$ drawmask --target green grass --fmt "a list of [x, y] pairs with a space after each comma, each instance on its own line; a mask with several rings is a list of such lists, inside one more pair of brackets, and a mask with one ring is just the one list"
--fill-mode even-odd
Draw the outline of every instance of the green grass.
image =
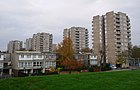
[[24, 77], [20, 78], [2, 79], [0, 81], [0, 90], [140, 90], [140, 70], [133, 70], [129, 71], [125, 71], [107, 72], [87, 73], [75, 74], [68, 75], [70, 74], [62, 75], [58, 75], [42, 76]]

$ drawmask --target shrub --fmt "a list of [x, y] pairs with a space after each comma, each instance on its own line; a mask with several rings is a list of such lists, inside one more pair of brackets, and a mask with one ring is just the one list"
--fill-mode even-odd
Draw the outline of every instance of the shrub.
[[103, 66], [101, 69], [103, 71], [111, 70], [110, 64], [106, 64], [104, 68]]
[[100, 71], [100, 67], [96, 65], [92, 66], [91, 65], [88, 69], [89, 72], [95, 72]]

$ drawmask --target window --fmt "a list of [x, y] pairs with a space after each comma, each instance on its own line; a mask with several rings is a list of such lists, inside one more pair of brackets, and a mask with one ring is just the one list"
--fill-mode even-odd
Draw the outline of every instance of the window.
[[27, 62], [25, 62], [25, 67], [27, 67]]
[[37, 66], [39, 66], [39, 62], [37, 62]]
[[50, 60], [52, 57], [52, 55], [50, 55], [49, 58]]
[[2, 64], [4, 63], [0, 63], [0, 67], [2, 67]]
[[46, 55], [46, 58], [48, 58], [48, 55]]
[[122, 40], [119, 38], [117, 38], [117, 40]]
[[39, 55], [38, 58], [42, 58], [42, 55]]
[[23, 61], [22, 63], [21, 61], [19, 64], [20, 67], [23, 67], [24, 65]]
[[31, 65], [31, 62], [28, 62], [28, 66], [31, 67], [32, 63]]
[[36, 66], [36, 62], [35, 63], [34, 61], [33, 66]]
[[117, 42], [117, 44], [121, 44], [121, 42]]
[[31, 55], [27, 55], [27, 58], [31, 58]]
[[20, 62], [19, 65], [19, 67], [31, 67], [32, 66], [32, 62]]
[[21, 58], [24, 58], [24, 55], [21, 55]]
[[34, 58], [36, 58], [36, 55], [33, 55]]
[[42, 66], [42, 62], [40, 62], [40, 66]]
[[42, 62], [35, 62], [34, 61], [33, 66], [42, 66]]

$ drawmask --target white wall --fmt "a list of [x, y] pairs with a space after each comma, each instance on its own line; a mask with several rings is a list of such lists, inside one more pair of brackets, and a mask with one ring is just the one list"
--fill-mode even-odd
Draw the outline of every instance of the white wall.
[[4, 60], [4, 55], [1, 55], [0, 60]]
[[97, 65], [97, 56], [91, 55], [90, 56], [90, 65]]
[[24, 58], [20, 57], [23, 55], [19, 55], [19, 60], [35, 60], [36, 59], [37, 60], [42, 59], [40, 60], [44, 59], [44, 58], [43, 54], [41, 58], [39, 58], [39, 55], [36, 55], [36, 57], [33, 55], [30, 56], [32, 57], [27, 57], [27, 55], [24, 55]]
[[90, 65], [97, 65], [97, 60], [90, 60]]
[[3, 62], [0, 62], [0, 68], [3, 68]]
[[48, 68], [50, 68], [52, 65], [52, 67], [56, 67], [56, 62], [52, 61], [46, 61], [45, 63], [45, 67]]

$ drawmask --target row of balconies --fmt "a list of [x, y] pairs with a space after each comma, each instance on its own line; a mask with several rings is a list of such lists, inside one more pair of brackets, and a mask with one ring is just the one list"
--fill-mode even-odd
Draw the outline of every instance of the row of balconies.
[[40, 59], [41, 60], [45, 58], [48, 59], [56, 59], [56, 55], [44, 55], [46, 56], [42, 55], [22, 55], [24, 54], [18, 56], [19, 60], [33, 60]]
[[32, 63], [29, 65], [25, 65], [25, 61], [23, 64], [19, 62], [18, 68], [21, 69], [31, 69], [44, 68], [50, 68], [52, 65], [52, 67], [56, 67], [56, 62], [52, 61], [51, 63], [44, 62], [46, 63], [41, 62], [41, 64], [36, 64]]

